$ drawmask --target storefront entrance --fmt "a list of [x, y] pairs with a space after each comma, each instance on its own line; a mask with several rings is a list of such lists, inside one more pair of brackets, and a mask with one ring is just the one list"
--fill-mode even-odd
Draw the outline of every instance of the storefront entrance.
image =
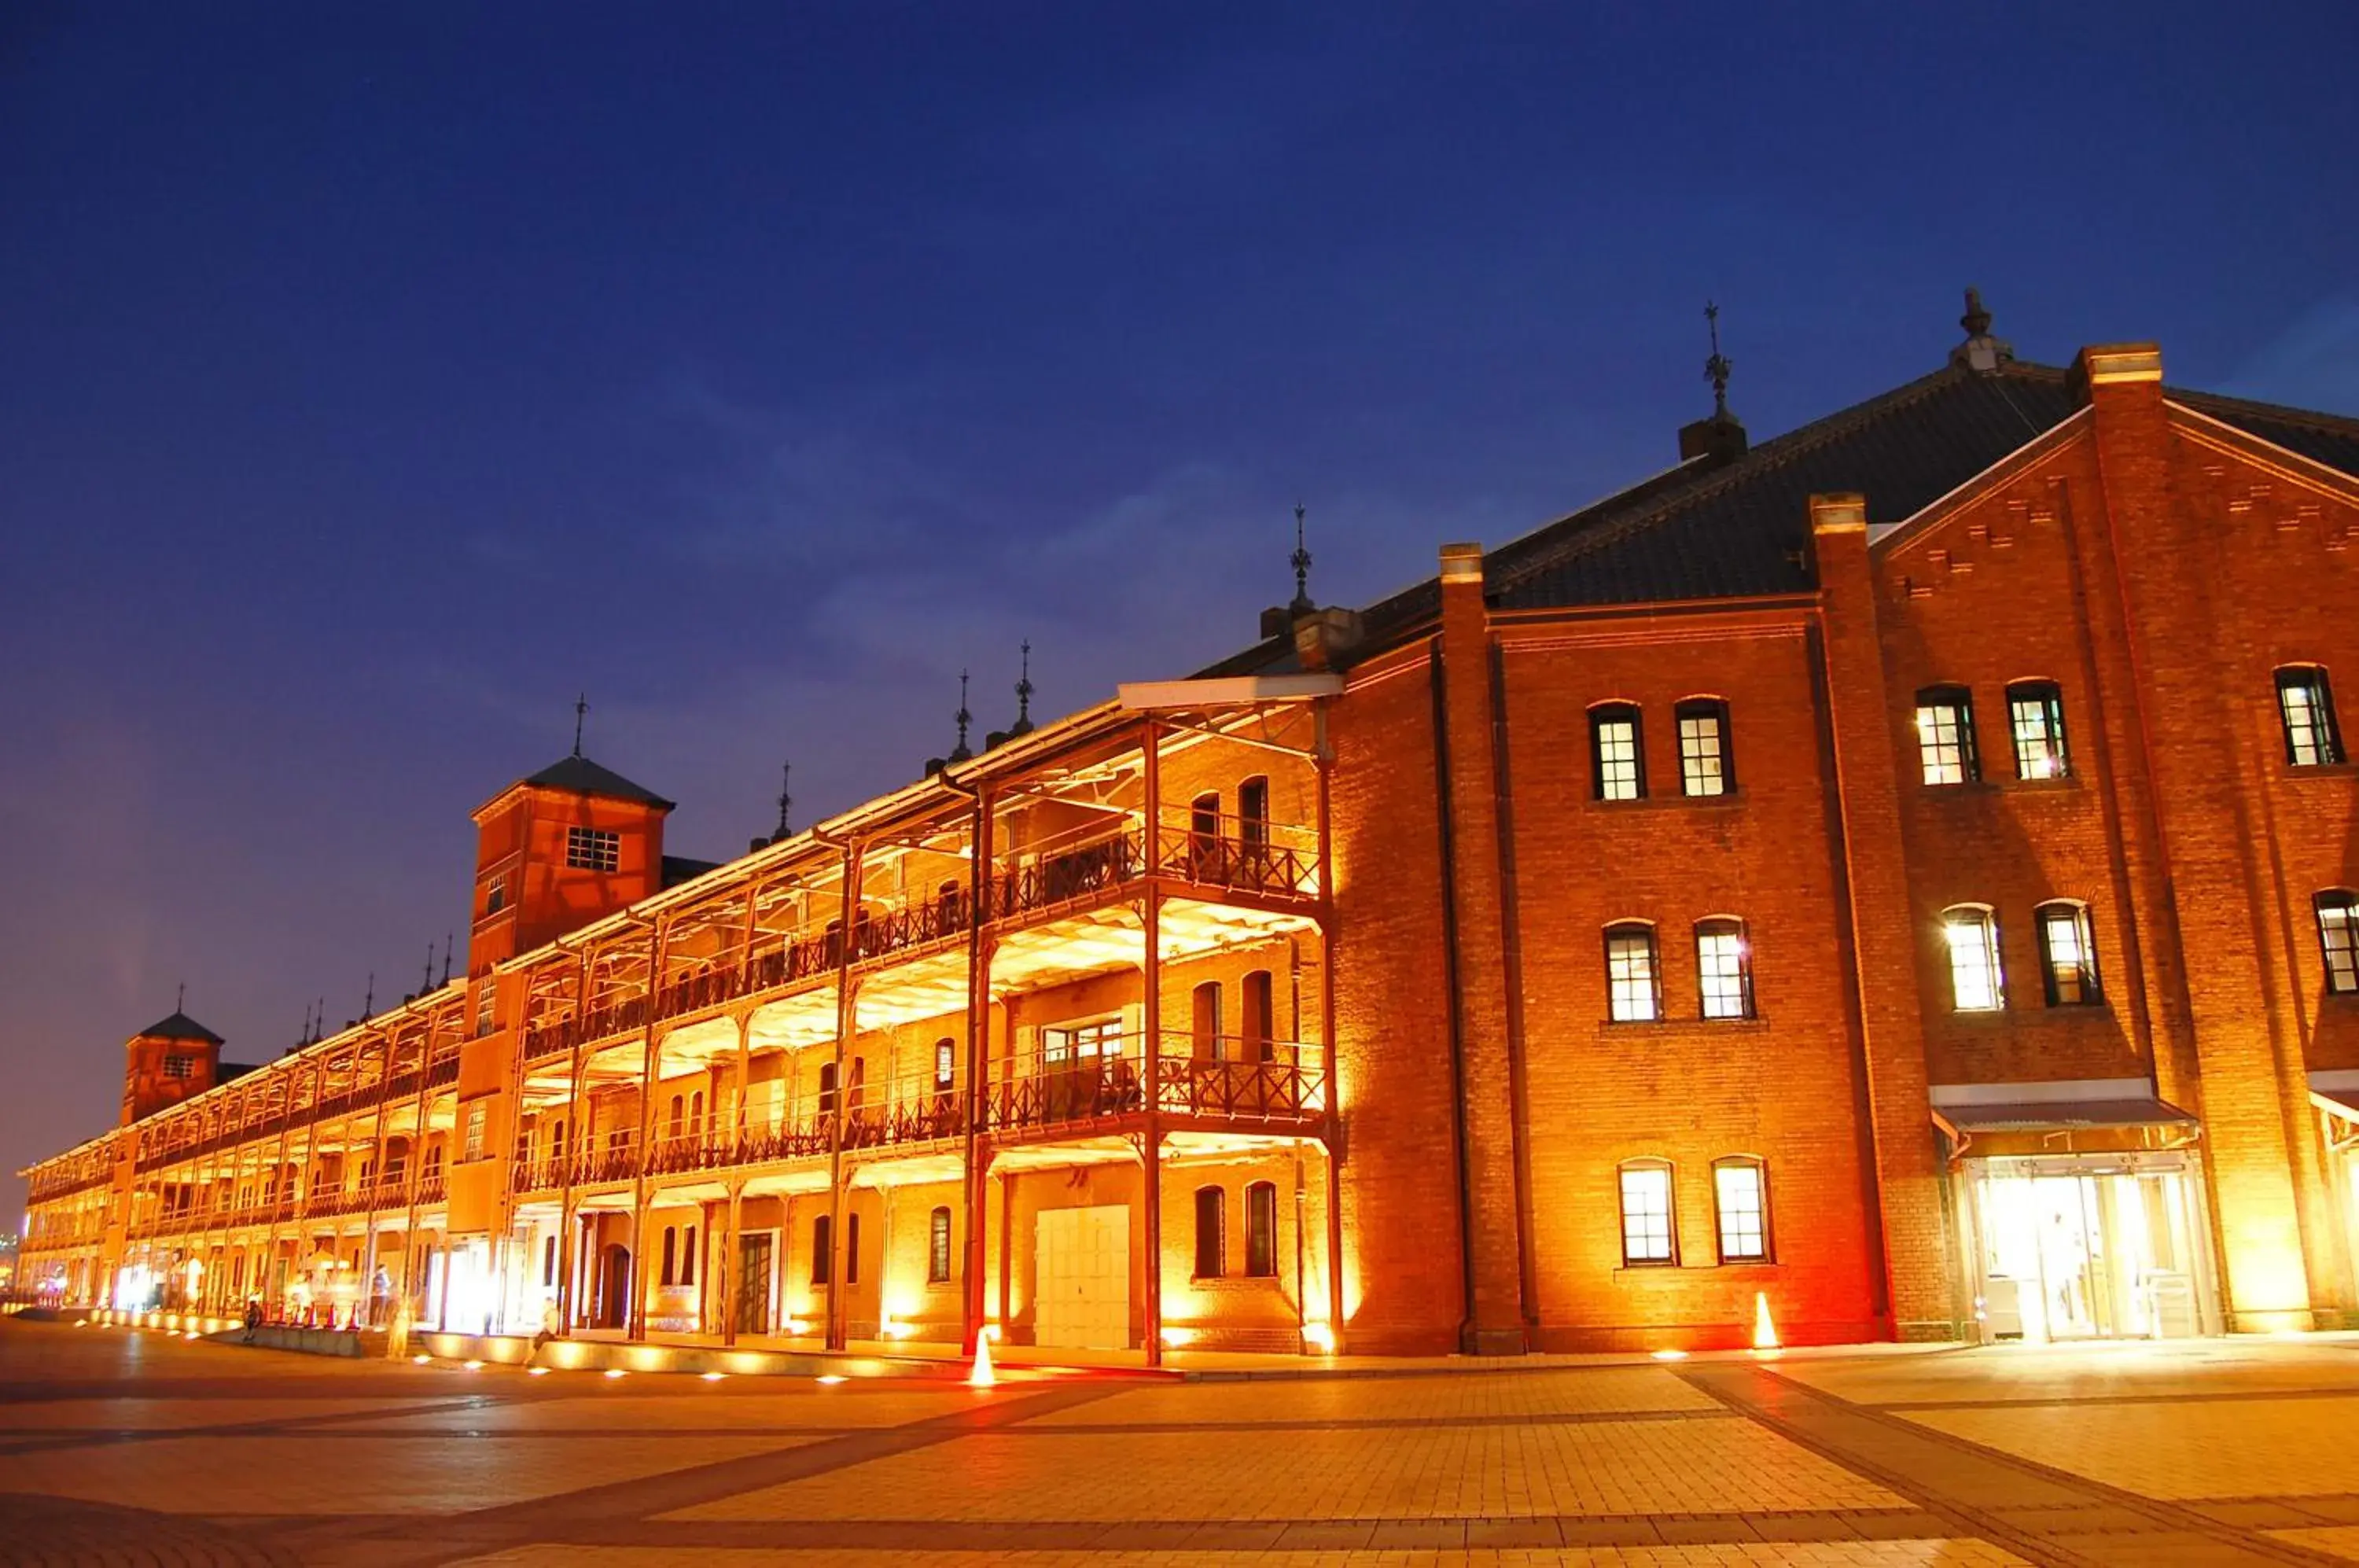
[[1973, 1284], [1984, 1338], [2035, 1343], [2101, 1338], [2175, 1338], [2218, 1331], [2197, 1172], [2185, 1154], [2169, 1152], [1966, 1160], [1958, 1176]]

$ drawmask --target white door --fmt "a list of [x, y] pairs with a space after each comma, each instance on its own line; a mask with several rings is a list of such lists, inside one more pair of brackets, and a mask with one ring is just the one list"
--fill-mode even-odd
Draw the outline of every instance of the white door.
[[1128, 1209], [1122, 1205], [1044, 1210], [1037, 1215], [1035, 1341], [1039, 1345], [1097, 1349], [1121, 1349], [1129, 1346], [1128, 1286], [1129, 1282]]

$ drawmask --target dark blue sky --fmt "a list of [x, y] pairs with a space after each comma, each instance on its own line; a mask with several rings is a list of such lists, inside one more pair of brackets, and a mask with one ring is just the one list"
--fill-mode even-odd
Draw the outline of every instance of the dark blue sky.
[[0, 1166], [96, 1132], [114, 1112], [123, 1037], [170, 1009], [175, 984], [246, 1060], [276, 1054], [321, 993], [335, 1021], [414, 985], [426, 944], [464, 920], [475, 803], [567, 748], [574, 691], [591, 693], [590, 753], [680, 801], [671, 847], [720, 856], [769, 822], [778, 759], [793, 757], [801, 820], [901, 782], [948, 743], [959, 668], [974, 668], [982, 728], [1011, 717], [1016, 643], [1030, 637], [1044, 714], [1098, 701], [1116, 680], [1180, 673], [1250, 640], [1258, 607], [1285, 597], [1290, 505], [1309, 501], [1321, 597], [1362, 601], [1430, 572], [1439, 540], [1501, 540], [1670, 461], [1676, 425], [1706, 410], [1701, 303], [1721, 301], [1736, 408], [1759, 439], [1940, 365], [1971, 281], [2023, 356], [2062, 363], [2081, 343], [2155, 337], [2177, 383], [2359, 413], [2359, 101], [2347, 88], [2359, 6], [2120, 5], [2071, 7], [1456, 6], [1121, 6], [55, 5], [0, 14]]

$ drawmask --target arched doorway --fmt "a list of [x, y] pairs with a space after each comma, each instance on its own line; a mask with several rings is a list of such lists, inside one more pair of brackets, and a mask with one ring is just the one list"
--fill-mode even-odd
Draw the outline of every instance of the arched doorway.
[[602, 1250], [599, 1278], [597, 1324], [602, 1327], [625, 1328], [628, 1326], [632, 1270], [631, 1256], [628, 1248], [621, 1244], [609, 1244]]

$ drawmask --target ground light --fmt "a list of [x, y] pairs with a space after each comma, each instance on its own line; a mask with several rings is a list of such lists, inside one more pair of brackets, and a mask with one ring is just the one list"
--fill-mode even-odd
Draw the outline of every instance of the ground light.
[[1651, 1354], [1653, 1359], [1663, 1362], [1672, 1362], [1682, 1361], [1688, 1357], [1688, 1351], [1677, 1348], [1663, 1348], [1655, 1350]]
[[413, 1364], [419, 1366], [427, 1366], [431, 1364], [432, 1358], [429, 1354], [419, 1354], [412, 1357]]
[[527, 1376], [542, 1377], [549, 1375], [550, 1368], [537, 1366], [526, 1368]]
[[481, 1370], [484, 1365], [483, 1361], [471, 1359], [462, 1363], [463, 1369], [473, 1372]]
[[975, 1354], [971, 1371], [966, 1382], [971, 1388], [986, 1388], [995, 1387], [998, 1380], [993, 1365], [989, 1336], [978, 1335]]
[[1757, 1291], [1753, 1342], [1753, 1348], [1758, 1352], [1779, 1349], [1779, 1342], [1765, 1291]]
[[625, 1369], [617, 1367], [611, 1367], [603, 1370], [603, 1377], [611, 1379], [617, 1379], [626, 1377], [627, 1373]]
[[719, 1371], [708, 1371], [700, 1375], [701, 1380], [709, 1382], [717, 1382], [725, 1378], [726, 1374]]
[[838, 1374], [828, 1374], [818, 1377], [814, 1381], [824, 1386], [833, 1386], [842, 1384], [847, 1380], [844, 1376]]

